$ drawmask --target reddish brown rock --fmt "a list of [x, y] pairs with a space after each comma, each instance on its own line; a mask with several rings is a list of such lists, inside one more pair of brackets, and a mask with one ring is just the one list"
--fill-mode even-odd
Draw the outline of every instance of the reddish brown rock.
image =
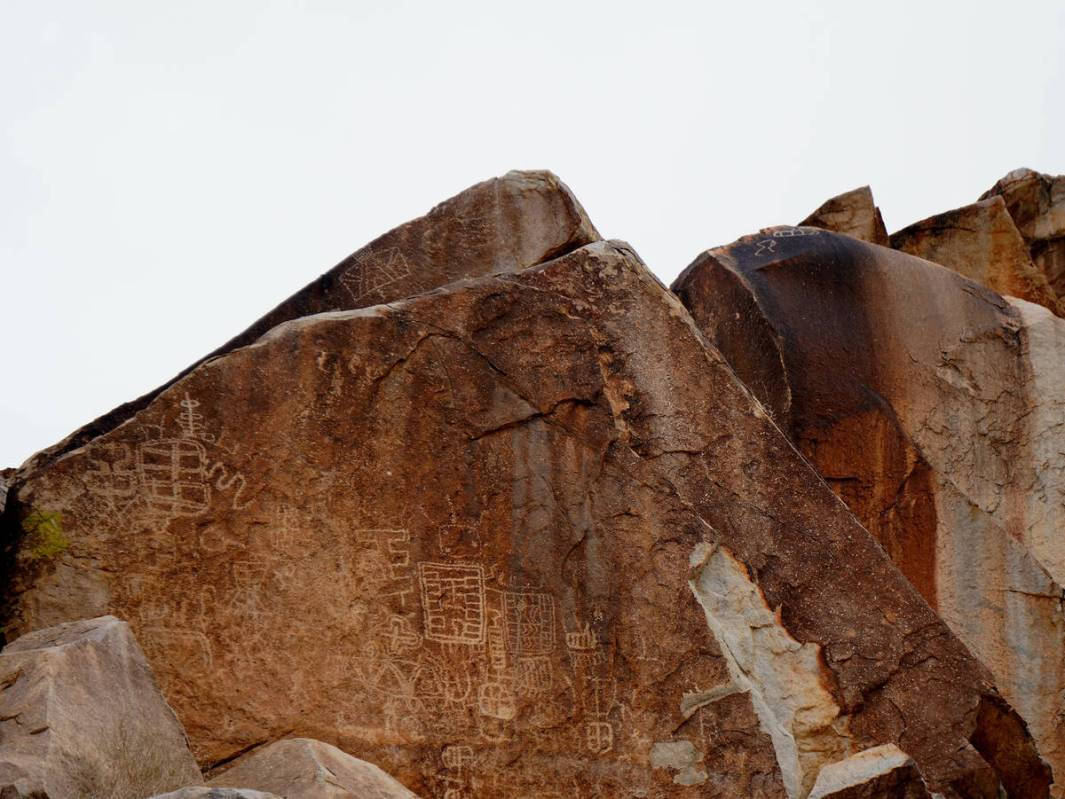
[[[821, 767], [873, 746], [894, 742], [913, 756], [932, 786], [952, 796], [996, 798], [1000, 781], [1013, 796], [1046, 797], [1047, 773], [1021, 723], [995, 691], [989, 675], [919, 597], [874, 541], [807, 465], [676, 301], [622, 243], [595, 243], [533, 270], [466, 283], [390, 305], [293, 320], [248, 346], [202, 364], [122, 425], [21, 479], [6, 517], [23, 525], [7, 607], [14, 629], [30, 629], [100, 607], [130, 618], [206, 766], [289, 734], [336, 741], [425, 796], [806, 796]], [[43, 534], [33, 518], [60, 518], [67, 546], [38, 558]]]
[[280, 795], [288, 799], [339, 799], [343, 797], [373, 797], [377, 799], [418, 799], [415, 795], [375, 765], [355, 758], [332, 746], [319, 741], [298, 738], [282, 740], [258, 749], [210, 780], [210, 784], [218, 787], [241, 786]]
[[1032, 261], [1025, 241], [1016, 227], [1001, 196], [994, 196], [973, 204], [920, 221], [892, 235], [890, 244], [894, 248], [947, 267], [1001, 294], [1020, 298], [1043, 306], [1060, 315], [1058, 296], [1050, 287], [1044, 274]]
[[456, 280], [490, 274], [515, 272], [555, 257], [601, 238], [570, 190], [554, 174], [544, 171], [514, 171], [474, 186], [434, 207], [428, 214], [387, 232], [351, 255], [286, 300], [234, 338], [183, 371], [165, 385], [102, 416], [32, 457], [22, 470], [32, 470], [116, 427], [147, 406], [159, 393], [205, 361], [251, 343], [277, 325], [295, 318], [324, 312], [353, 309], [391, 301], [433, 289]]
[[202, 779], [176, 718], [158, 691], [144, 656], [125, 623], [106, 617], [85, 621], [77, 621], [30, 633], [5, 647], [0, 656], [0, 794], [6, 799], [68, 799], [72, 797], [134, 799], [189, 784], [202, 784]]
[[809, 459], [941, 616], [990, 668], [1007, 699], [1026, 719], [1046, 760], [1065, 770], [1065, 734], [1060, 723], [1065, 693], [1065, 617], [1062, 612], [1065, 554], [1059, 532], [1064, 526], [1062, 355], [1065, 351], [1065, 323], [1037, 305], [1004, 298], [954, 272], [911, 256], [809, 228], [768, 231], [701, 255], [673, 285], [697, 323]]
[[860, 752], [842, 761], [823, 767], [809, 799], [929, 799], [930, 795], [914, 761], [894, 745], [889, 744]]
[[1028, 244], [1033, 260], [1045, 275], [1052, 289], [1060, 296], [1065, 296], [1065, 176], [1052, 176], [1021, 168], [1011, 172], [995, 184], [981, 199], [1001, 195], [1018, 228]]
[[872, 243], [889, 247], [888, 235], [879, 209], [875, 204], [871, 190], [867, 185], [834, 197], [827, 201], [803, 221], [799, 225], [818, 228], [848, 235]]
[[210, 787], [189, 787], [153, 797], [151, 799], [289, 799], [289, 797], [282, 797], [275, 794], [248, 789], [238, 789]]

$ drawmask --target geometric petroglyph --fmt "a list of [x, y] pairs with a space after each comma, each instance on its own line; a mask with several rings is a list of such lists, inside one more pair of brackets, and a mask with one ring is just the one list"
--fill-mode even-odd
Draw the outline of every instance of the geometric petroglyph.
[[137, 450], [137, 471], [148, 508], [172, 515], [194, 515], [206, 510], [210, 503], [210, 487], [207, 481], [207, 460], [205, 447], [199, 441], [182, 439], [163, 439], [142, 443]]
[[758, 248], [753, 255], [758, 256], [764, 253], [768, 253], [771, 254], [775, 252], [777, 242], [773, 239], [764, 239], [756, 242]]
[[552, 662], [546, 655], [519, 659], [515, 671], [514, 681], [516, 693], [523, 697], [532, 698], [549, 694], [552, 688]]
[[585, 729], [586, 745], [589, 752], [593, 754], [603, 754], [612, 750], [614, 743], [614, 731], [611, 723], [600, 721], [586, 722]]
[[582, 627], [570, 632], [566, 632], [565, 637], [567, 648], [578, 651], [589, 651], [596, 650], [598, 646], [597, 637], [586, 622]]
[[554, 650], [556, 641], [554, 598], [550, 594], [515, 592], [507, 591], [504, 595], [504, 615], [507, 635], [506, 639], [508, 651], [530, 655], [548, 654]]
[[792, 227], [786, 227], [771, 232], [771, 236], [775, 238], [785, 238], [809, 236], [816, 236], [821, 234], [820, 229]]
[[399, 597], [401, 607], [405, 608], [408, 596], [413, 594], [412, 574], [410, 568], [410, 535], [406, 529], [380, 529], [356, 529], [353, 534], [361, 555], [355, 566], [355, 575], [362, 584], [362, 593], [379, 597]]
[[485, 641], [485, 594], [482, 567], [478, 564], [465, 564], [421, 562], [418, 567], [426, 640], [443, 643], [478, 645]]
[[341, 274], [339, 280], [356, 303], [393, 283], [410, 276], [411, 269], [403, 253], [397, 248], [391, 248], [377, 253], [368, 253], [364, 255]]

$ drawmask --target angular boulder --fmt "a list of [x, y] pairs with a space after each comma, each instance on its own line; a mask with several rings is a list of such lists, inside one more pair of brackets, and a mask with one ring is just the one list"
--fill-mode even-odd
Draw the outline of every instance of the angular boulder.
[[1046, 277], [1052, 289], [1060, 296], [1065, 296], [1065, 176], [1052, 176], [1022, 168], [1009, 173], [980, 198], [1002, 197], [1010, 214], [1027, 243], [1033, 260]]
[[[120, 426], [24, 478], [8, 511], [8, 537], [21, 536], [6, 608], [14, 629], [37, 628], [94, 606], [130, 617], [205, 766], [217, 765], [262, 742], [293, 735], [327, 739], [372, 761], [419, 794], [478, 797], [644, 795], [806, 796], [822, 766], [872, 746], [894, 742], [912, 755], [931, 784], [956, 796], [996, 798], [1000, 783], [1016, 796], [1046, 797], [1049, 776], [1022, 724], [994, 689], [990, 675], [945, 626], [788, 441], [683, 308], [624, 244], [598, 242], [525, 272], [470, 281], [390, 305], [302, 318], [279, 326], [253, 344], [204, 363]], [[35, 559], [41, 536], [25, 519], [60, 519], [67, 546]]]
[[892, 743], [860, 752], [842, 761], [823, 767], [808, 799], [929, 799], [930, 795], [914, 761]]
[[176, 717], [159, 692], [141, 651], [125, 623], [111, 617], [76, 621], [26, 634], [0, 651], [0, 794], [6, 799], [66, 799], [70, 797], [135, 799], [188, 784], [202, 784], [202, 779]]
[[1065, 555], [1059, 532], [1065, 528], [1065, 474], [1059, 454], [1065, 450], [1061, 358], [1065, 351], [1065, 322], [1036, 305], [1004, 298], [955, 272], [917, 258], [808, 227], [768, 231], [700, 255], [673, 286], [702, 329], [797, 445], [940, 615], [994, 673], [999, 688], [1032, 730], [1042, 754], [1058, 772], [1065, 771], [1065, 730], [1059, 722], [1065, 709], [1065, 616], [1062, 609]]
[[799, 225], [818, 228], [848, 235], [874, 244], [889, 246], [889, 238], [879, 209], [875, 204], [870, 186], [863, 186], [829, 199], [803, 221]]
[[401, 225], [370, 242], [280, 304], [234, 338], [195, 363], [162, 386], [137, 399], [120, 406], [32, 457], [22, 471], [40, 467], [130, 419], [165, 389], [205, 361], [250, 344], [273, 327], [291, 319], [319, 313], [365, 307], [428, 291], [455, 280], [492, 274], [515, 272], [550, 259], [601, 238], [568, 187], [548, 171], [512, 171], [501, 177], [484, 181], [437, 205], [424, 216]]
[[893, 248], [945, 266], [1001, 294], [1015, 297], [1039, 304], [1060, 315], [1059, 300], [1044, 274], [1032, 261], [1028, 247], [1013, 221], [1002, 198], [995, 196], [973, 204], [920, 221], [892, 235], [890, 241]]
[[328, 797], [373, 797], [377, 799], [417, 799], [417, 796], [375, 765], [356, 758], [331, 745], [316, 740], [296, 738], [278, 741], [256, 750], [210, 780], [210, 785], [219, 787], [238, 785], [278, 794], [288, 799], [324, 799]]

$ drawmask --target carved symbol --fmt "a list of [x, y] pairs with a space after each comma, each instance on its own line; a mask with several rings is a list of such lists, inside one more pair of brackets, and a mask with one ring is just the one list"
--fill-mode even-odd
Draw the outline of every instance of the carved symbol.
[[418, 566], [426, 639], [438, 642], [477, 645], [485, 641], [485, 599], [482, 567], [478, 564], [456, 564], [421, 562]]
[[443, 748], [441, 755], [442, 761], [445, 768], [454, 769], [464, 769], [474, 763], [474, 754], [471, 747], [464, 745], [451, 745]]
[[595, 634], [592, 631], [589, 624], [585, 623], [581, 629], [566, 633], [565, 637], [567, 647], [572, 650], [584, 651], [596, 649], [598, 644]]
[[507, 635], [507, 646], [510, 651], [530, 655], [551, 653], [555, 647], [555, 622], [554, 599], [550, 594], [540, 593], [521, 593], [508, 591], [504, 595], [504, 606]]
[[366, 253], [362, 255], [340, 275], [339, 280], [346, 289], [354, 302], [358, 303], [372, 294], [400, 280], [410, 276], [411, 269], [403, 253], [397, 248], [391, 248], [378, 253]]
[[517, 664], [517, 673], [515, 679], [515, 688], [519, 696], [532, 698], [550, 693], [552, 686], [552, 669], [550, 657], [542, 656], [520, 659]]
[[207, 509], [210, 499], [210, 487], [207, 481], [206, 450], [200, 442], [186, 439], [161, 439], [140, 444], [137, 449], [137, 470], [145, 493], [145, 501], [150, 509], [173, 515], [194, 515]]
[[508, 686], [500, 682], [488, 682], [481, 685], [478, 690], [478, 709], [484, 715], [507, 721], [513, 719], [517, 713], [517, 707], [514, 695]]
[[794, 227], [788, 227], [773, 231], [770, 235], [775, 238], [784, 238], [810, 236], [820, 235], [821, 231], [818, 229]]
[[764, 239], [756, 242], [758, 248], [753, 255], [758, 256], [764, 253], [773, 253], [775, 250], [777, 242], [773, 239]]
[[610, 723], [599, 721], [591, 721], [586, 723], [585, 727], [586, 739], [586, 744], [589, 751], [594, 754], [602, 754], [612, 750], [614, 741], [614, 735], [613, 728]]

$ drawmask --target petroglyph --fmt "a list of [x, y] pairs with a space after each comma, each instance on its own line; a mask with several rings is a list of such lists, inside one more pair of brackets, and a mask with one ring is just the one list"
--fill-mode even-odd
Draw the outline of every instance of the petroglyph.
[[386, 287], [411, 275], [411, 268], [404, 254], [398, 248], [391, 248], [376, 252], [364, 252], [339, 276], [339, 280], [348, 292], [354, 303], [361, 303]]
[[507, 634], [506, 639], [508, 650], [513, 652], [532, 655], [547, 654], [554, 650], [556, 638], [554, 598], [550, 594], [515, 592], [507, 591], [504, 595], [504, 612]]
[[426, 639], [443, 643], [453, 643], [477, 645], [485, 641], [485, 593], [482, 567], [478, 564], [457, 564], [422, 562], [418, 566]]

